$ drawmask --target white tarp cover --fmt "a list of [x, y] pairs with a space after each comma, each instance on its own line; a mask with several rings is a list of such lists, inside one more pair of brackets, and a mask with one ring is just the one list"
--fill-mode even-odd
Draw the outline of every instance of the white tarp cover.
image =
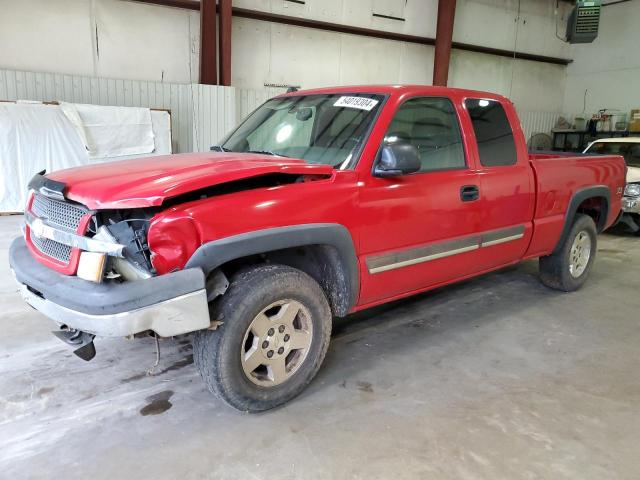
[[[90, 157], [87, 146], [76, 128], [65, 114], [60, 106], [35, 103], [16, 103], [0, 102], [0, 212], [18, 212], [24, 209], [27, 193], [27, 184], [33, 175], [41, 170], [51, 171], [105, 161], [167, 154], [171, 154], [170, 114], [165, 111], [150, 111], [155, 139], [154, 146], [151, 151], [138, 155]], [[148, 133], [144, 133], [142, 140], [137, 145], [143, 145], [148, 139]], [[96, 150], [103, 153], [110, 148]], [[130, 107], [115, 107], [122, 110]], [[117, 151], [122, 154], [123, 148]], [[103, 144], [101, 139], [97, 144]], [[132, 141], [128, 145], [136, 143]]]
[[155, 147], [150, 108], [106, 106], [60, 102], [60, 107], [78, 131], [88, 149], [90, 158], [98, 158], [145, 154], [153, 152]]
[[[173, 153], [172, 149], [171, 128], [171, 116], [167, 110], [150, 110], [154, 137], [155, 148], [152, 155], [164, 155]], [[140, 157], [148, 157], [149, 153], [148, 154], [140, 155]]]
[[0, 211], [7, 212], [23, 211], [26, 200], [27, 184], [33, 175], [42, 170], [52, 171], [87, 164], [88, 160], [86, 149], [73, 126], [59, 108], [40, 104], [0, 103], [0, 170], [1, 174], [0, 191]]

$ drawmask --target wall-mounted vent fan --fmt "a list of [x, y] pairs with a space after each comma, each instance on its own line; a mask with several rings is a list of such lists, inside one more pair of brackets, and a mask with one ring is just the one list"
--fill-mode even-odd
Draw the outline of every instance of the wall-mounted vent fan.
[[597, 37], [598, 33], [600, 17], [602, 5], [602, 0], [578, 0], [576, 5], [570, 15], [567, 25], [567, 41], [570, 43], [591, 43]]

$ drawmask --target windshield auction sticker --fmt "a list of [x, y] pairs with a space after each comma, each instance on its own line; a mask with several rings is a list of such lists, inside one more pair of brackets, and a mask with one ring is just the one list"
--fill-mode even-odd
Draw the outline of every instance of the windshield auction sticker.
[[359, 109], [369, 111], [377, 105], [379, 101], [369, 98], [363, 97], [345, 96], [341, 96], [334, 104], [335, 107], [343, 107]]

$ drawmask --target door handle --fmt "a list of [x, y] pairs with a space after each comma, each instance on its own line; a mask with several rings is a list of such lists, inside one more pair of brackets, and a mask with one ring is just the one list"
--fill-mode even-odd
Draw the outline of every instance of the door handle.
[[461, 201], [465, 202], [474, 201], [479, 198], [479, 190], [478, 186], [474, 185], [467, 185], [460, 188], [460, 197]]

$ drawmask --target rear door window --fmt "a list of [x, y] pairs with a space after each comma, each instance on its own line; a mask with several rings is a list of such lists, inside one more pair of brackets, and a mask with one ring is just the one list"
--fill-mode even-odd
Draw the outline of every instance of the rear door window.
[[517, 161], [517, 154], [512, 130], [503, 107], [498, 101], [482, 99], [465, 99], [465, 105], [470, 115], [478, 146], [480, 161], [481, 165], [489, 167], [514, 165]]

